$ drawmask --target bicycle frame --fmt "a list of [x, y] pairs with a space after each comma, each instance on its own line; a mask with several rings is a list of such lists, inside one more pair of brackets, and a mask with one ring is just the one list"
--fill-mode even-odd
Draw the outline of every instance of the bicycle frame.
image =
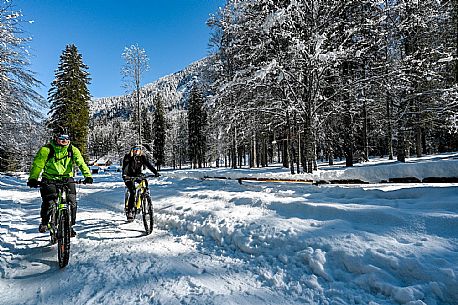
[[135, 206], [137, 210], [141, 208], [141, 204], [142, 194], [146, 193], [148, 190], [147, 180], [144, 178], [142, 178], [138, 184], [136, 186]]
[[51, 244], [58, 243], [58, 261], [61, 268], [65, 267], [68, 263], [70, 255], [70, 246], [71, 214], [68, 201], [69, 183], [81, 184], [81, 180], [78, 181], [50, 181], [47, 183], [42, 183], [41, 186], [48, 184], [56, 186], [57, 195], [57, 199], [52, 202], [49, 208], [50, 218], [48, 224], [48, 228], [50, 232]]
[[67, 266], [70, 256], [71, 220], [71, 213], [68, 201], [69, 184], [74, 183], [79, 184], [85, 182], [81, 180], [76, 181], [72, 179], [71, 181], [53, 181], [39, 182], [37, 186], [41, 187], [49, 185], [53, 185], [56, 187], [57, 195], [57, 199], [52, 201], [49, 207], [48, 213], [49, 215], [48, 229], [51, 236], [51, 244], [57, 243], [57, 255], [59, 263], [59, 267], [63, 268], [63, 267]]
[[[138, 211], [141, 207], [141, 204], [142, 194], [148, 193], [149, 191], [147, 179], [147, 178], [151, 176], [142, 176], [138, 177], [129, 177], [129, 178], [133, 183], [134, 181], [135, 189], [135, 193], [134, 206]], [[127, 209], [127, 203], [128, 197], [126, 197], [125, 200], [125, 206]], [[130, 197], [130, 193], [127, 188], [125, 193], [129, 194]]]
[[48, 229], [55, 235], [55, 227], [59, 218], [62, 214], [63, 210], [69, 210], [69, 205], [67, 201], [67, 197], [68, 187], [65, 183], [61, 182], [56, 183], [50, 183], [56, 185], [57, 194], [58, 196], [56, 200], [51, 203], [50, 208], [50, 220], [48, 224]]
[[[153, 177], [149, 175], [143, 175], [139, 177], [128, 177], [134, 184], [135, 191], [134, 194], [134, 211], [133, 219], [135, 219], [137, 213], [141, 211], [146, 233], [147, 235], [151, 233], [153, 228], [153, 209], [151, 199], [149, 192], [148, 182], [147, 178]], [[125, 209], [126, 215], [128, 212], [128, 204], [130, 193], [128, 189], [126, 189], [125, 202]], [[129, 215], [128, 220], [129, 222]]]

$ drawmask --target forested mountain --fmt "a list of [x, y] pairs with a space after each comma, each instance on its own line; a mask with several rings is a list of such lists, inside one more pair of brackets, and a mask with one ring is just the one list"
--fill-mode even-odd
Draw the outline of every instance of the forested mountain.
[[[143, 144], [152, 145], [154, 136], [152, 123], [155, 109], [155, 99], [159, 94], [167, 115], [168, 139], [166, 146], [173, 142], [177, 137], [172, 135], [178, 133], [176, 120], [185, 119], [189, 95], [194, 84], [199, 84], [208, 89], [209, 84], [208, 66], [211, 61], [210, 56], [191, 64], [183, 70], [161, 78], [142, 87], [141, 92], [141, 97], [143, 128]], [[122, 96], [110, 97], [96, 99], [91, 102], [92, 114], [90, 140], [89, 144], [94, 158], [106, 155], [116, 158], [121, 156], [136, 142], [135, 129], [131, 120], [136, 106], [132, 95], [127, 94]], [[170, 156], [171, 152], [168, 150], [168, 162], [171, 163]], [[183, 150], [187, 144], [182, 143]]]
[[[206, 77], [207, 66], [209, 59], [205, 58], [190, 65], [184, 69], [175, 73], [165, 76], [154, 82], [144, 85], [141, 91], [141, 99], [143, 107], [150, 108], [153, 106], [153, 96], [159, 93], [164, 99], [166, 109], [183, 108], [186, 106], [188, 96], [192, 87], [192, 83], [197, 80], [207, 82]], [[115, 118], [129, 115], [132, 111], [131, 96], [127, 94], [122, 96], [100, 98], [94, 99], [91, 103], [92, 115], [96, 118], [102, 117]]]

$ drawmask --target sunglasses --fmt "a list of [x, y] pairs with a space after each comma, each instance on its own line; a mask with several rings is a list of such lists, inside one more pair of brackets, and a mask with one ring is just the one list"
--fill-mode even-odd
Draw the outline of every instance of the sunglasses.
[[69, 141], [70, 139], [69, 135], [61, 135], [57, 137], [59, 138], [58, 139], [62, 141]]

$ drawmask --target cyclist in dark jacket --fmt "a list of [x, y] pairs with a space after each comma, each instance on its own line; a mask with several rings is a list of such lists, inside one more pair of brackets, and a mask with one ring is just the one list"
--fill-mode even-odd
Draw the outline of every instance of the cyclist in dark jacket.
[[150, 162], [147, 157], [143, 154], [142, 145], [136, 145], [131, 148], [130, 152], [125, 155], [123, 159], [122, 168], [122, 173], [125, 184], [129, 191], [129, 198], [127, 214], [128, 221], [133, 220], [133, 214], [135, 195], [135, 186], [134, 181], [128, 178], [136, 177], [140, 176], [144, 167], [146, 167], [157, 176], [158, 178], [159, 174], [154, 166]]
[[77, 147], [70, 145], [70, 137], [64, 130], [56, 133], [55, 138], [48, 144], [40, 148], [35, 157], [31, 166], [29, 178], [27, 184], [30, 187], [39, 187], [38, 179], [41, 173], [43, 184], [40, 189], [42, 199], [41, 212], [41, 223], [39, 227], [39, 232], [43, 233], [47, 230], [49, 219], [49, 208], [52, 201], [57, 199], [57, 191], [55, 185], [52, 184], [53, 181], [63, 181], [67, 183], [69, 188], [68, 199], [70, 203], [71, 214], [71, 235], [75, 237], [76, 233], [73, 228], [76, 218], [77, 203], [76, 198], [76, 190], [73, 178], [73, 164], [77, 165], [85, 178], [83, 183], [92, 183], [93, 179], [90, 171]]

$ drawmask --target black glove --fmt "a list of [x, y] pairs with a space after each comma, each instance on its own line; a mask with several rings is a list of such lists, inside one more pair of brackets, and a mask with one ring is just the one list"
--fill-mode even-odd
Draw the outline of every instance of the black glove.
[[161, 176], [158, 172], [156, 173], [155, 173], [154, 177], [160, 177]]
[[85, 184], [92, 184], [93, 182], [93, 178], [91, 177], [85, 177], [84, 181], [82, 182]]
[[37, 188], [39, 185], [38, 180], [33, 178], [29, 179], [27, 182], [27, 186], [29, 186], [31, 188]]

